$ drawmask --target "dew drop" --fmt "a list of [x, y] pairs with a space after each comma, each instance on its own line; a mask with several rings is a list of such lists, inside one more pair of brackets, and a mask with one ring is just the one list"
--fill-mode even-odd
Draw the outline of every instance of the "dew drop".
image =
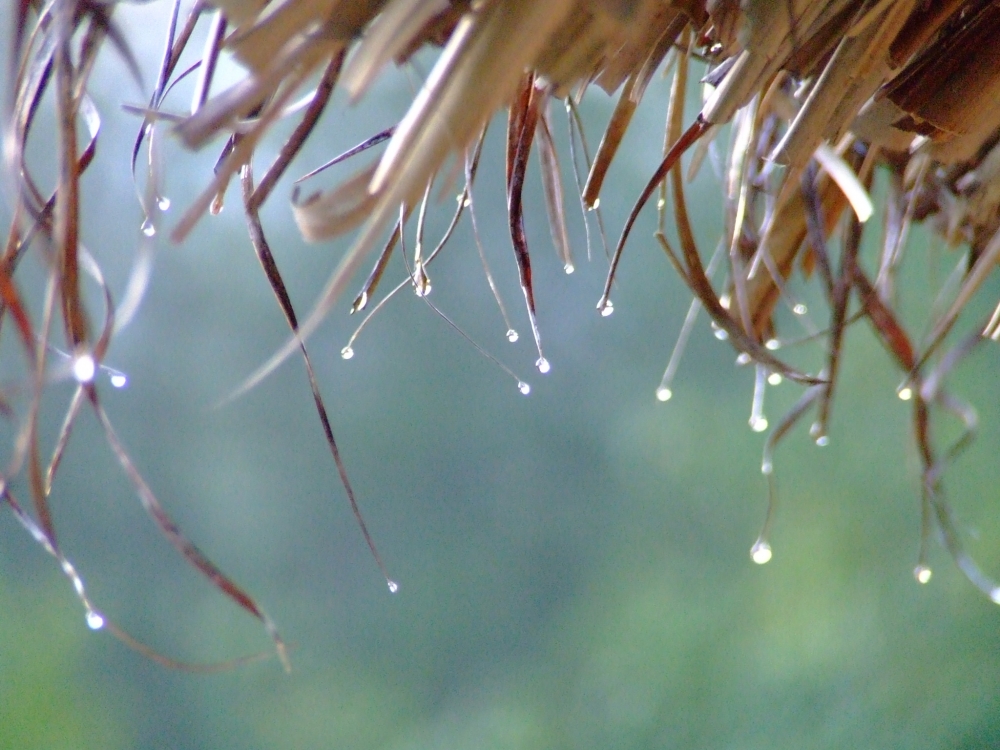
[[728, 339], [728, 333], [724, 329], [720, 328], [716, 328], [713, 333], [718, 340], [723, 341]]
[[829, 443], [829, 437], [824, 434], [820, 434], [814, 438], [815, 444], [819, 447], [826, 447]]
[[913, 396], [913, 391], [911, 387], [907, 386], [903, 386], [898, 390], [897, 394], [900, 399], [904, 401], [909, 401]]
[[770, 546], [766, 541], [758, 540], [751, 549], [751, 558], [756, 564], [761, 565], [768, 563], [772, 558], [772, 550]]
[[764, 460], [761, 465], [761, 471], [765, 476], [773, 473], [773, 463], [769, 460]]
[[765, 348], [770, 351], [774, 351], [779, 349], [781, 345], [779, 340], [775, 338], [770, 338], [765, 343]]
[[600, 310], [602, 316], [607, 317], [613, 314], [614, 310], [614, 306], [611, 300], [606, 300]]
[[94, 610], [88, 610], [86, 614], [86, 620], [88, 627], [95, 631], [102, 629], [105, 625], [105, 619], [100, 613]]
[[[729, 294], [720, 297], [720, 305], [726, 310], [730, 310], [731, 298]], [[715, 325], [713, 322], [713, 327]]]
[[389, 584], [389, 594], [395, 594], [399, 589], [399, 584], [394, 581], [386, 581], [387, 584]]
[[564, 265], [564, 272], [568, 275], [575, 273], [575, 267], [572, 263], [568, 263]]
[[144, 236], [149, 237], [154, 237], [157, 232], [155, 225], [151, 219], [147, 218], [143, 222], [141, 226], [141, 231]]
[[755, 432], [762, 432], [766, 430], [768, 426], [768, 421], [764, 416], [759, 417], [751, 418], [750, 423], [751, 429]]
[[932, 571], [928, 566], [922, 564], [915, 566], [914, 575], [917, 581], [921, 584], [925, 584], [929, 582], [932, 576]]
[[750, 355], [742, 351], [736, 358], [736, 365], [740, 366], [744, 366], [750, 363], [751, 359]]
[[550, 364], [546, 358], [540, 357], [535, 364], [540, 373], [545, 374], [549, 372], [551, 368]]
[[806, 305], [802, 303], [796, 303], [792, 309], [794, 314], [799, 315], [804, 315], [809, 311]]
[[660, 386], [656, 391], [656, 397], [659, 401], [664, 402], [669, 401], [672, 397], [672, 391], [670, 388]]
[[657, 201], [657, 207], [658, 209], [662, 209], [665, 207], [666, 203], [665, 199], [661, 198], [660, 197]]
[[414, 288], [416, 296], [422, 298], [427, 296], [431, 293], [432, 289], [431, 284], [427, 281], [425, 276], [423, 283], [417, 283]]
[[783, 382], [783, 376], [779, 373], [772, 373], [768, 376], [767, 381], [771, 386], [777, 386]]
[[354, 354], [354, 349], [350, 346], [345, 346], [341, 351], [341, 357], [346, 360], [353, 358]]
[[222, 193], [218, 193], [212, 200], [209, 210], [212, 215], [218, 215], [222, 212], [224, 205], [224, 198]]
[[506, 338], [510, 343], [514, 343], [518, 341], [519, 335], [515, 329], [509, 329], [506, 333]]
[[518, 388], [521, 394], [526, 395], [530, 394], [531, 388], [529, 384], [523, 381], [518, 381]]
[[125, 387], [127, 384], [127, 377], [124, 373], [117, 372], [110, 374], [110, 382], [113, 387], [119, 389]]
[[367, 306], [368, 302], [368, 295], [367, 291], [362, 291], [352, 307], [351, 313], [357, 312], [363, 310]]
[[600, 204], [600, 198], [597, 198], [592, 205], [589, 210], [596, 210], [599, 208]]
[[157, 206], [161, 211], [165, 211], [169, 210], [171, 206], [171, 202], [169, 198], [165, 196], [160, 196], [157, 201]]
[[73, 364], [73, 374], [75, 379], [80, 383], [88, 383], [92, 381], [96, 372], [96, 364], [93, 358], [90, 354], [84, 353], [75, 358]]

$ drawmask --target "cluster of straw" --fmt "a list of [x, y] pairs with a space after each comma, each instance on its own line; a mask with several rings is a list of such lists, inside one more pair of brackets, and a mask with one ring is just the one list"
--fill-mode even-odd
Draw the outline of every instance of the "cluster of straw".
[[[523, 229], [521, 190], [533, 145], [538, 146], [553, 237], [568, 269], [573, 264], [565, 225], [562, 169], [550, 133], [549, 101], [564, 98], [569, 109], [591, 83], [619, 97], [601, 144], [578, 184], [581, 202], [595, 208], [611, 161], [654, 73], [672, 70], [673, 86], [664, 159], [638, 198], [618, 241], [600, 308], [609, 313], [612, 277], [637, 214], [656, 191], [676, 222], [678, 248], [657, 233], [667, 256], [715, 324], [757, 370], [758, 389], [769, 375], [782, 374], [807, 385], [802, 401], [772, 431], [765, 448], [764, 473], [771, 477], [773, 448], [799, 418], [815, 411], [814, 438], [824, 442], [846, 326], [860, 319], [869, 322], [904, 375], [903, 396], [913, 399], [913, 431], [923, 465], [924, 529], [917, 578], [929, 579], [923, 549], [935, 523], [954, 558], [973, 583], [1000, 602], [1000, 591], [966, 555], [939, 487], [943, 467], [965, 441], [939, 452], [928, 438], [931, 410], [943, 408], [973, 428], [975, 413], [944, 390], [944, 377], [979, 341], [1000, 338], [1000, 308], [960, 341], [950, 333], [1000, 257], [1000, 6], [987, 0], [281, 0], [200, 0], [182, 16], [182, 0], [174, 0], [163, 60], [135, 150], [164, 122], [191, 148], [200, 148], [221, 134], [228, 139], [213, 180], [172, 229], [179, 241], [239, 178], [252, 242], [296, 337], [248, 382], [248, 387], [299, 348], [379, 244], [381, 254], [354, 307], [366, 305], [412, 211], [423, 210], [435, 176], [473, 180], [485, 126], [498, 110], [507, 110], [507, 210], [525, 300], [534, 324], [531, 261]], [[46, 498], [76, 414], [89, 399], [146, 507], [180, 551], [231, 597], [269, 624], [256, 605], [180, 536], [126, 456], [100, 406], [92, 375], [115, 329], [110, 294], [102, 332], [96, 335], [79, 291], [81, 271], [103, 280], [79, 241], [80, 180], [93, 155], [99, 123], [86, 84], [98, 51], [109, 40], [127, 67], [134, 67], [125, 32], [114, 23], [114, 5], [93, 0], [24, 0], [16, 12], [14, 98], [4, 151], [19, 188], [0, 274], [1, 313], [12, 316], [36, 377], [35, 405], [41, 394], [50, 321], [61, 320], [80, 384], [56, 450], [44, 471], [34, 417], [25, 420], [12, 466], [29, 463], [35, 520], [5, 488], [3, 499], [61, 561]], [[311, 132], [338, 85], [359, 100], [382, 71], [427, 47], [440, 49], [434, 67], [379, 159], [331, 192], [295, 201], [293, 211], [304, 236], [315, 241], [357, 229], [357, 235], [309, 317], [298, 323], [256, 213]], [[926, 221], [951, 245], [962, 246], [956, 281], [925, 337], [917, 339], [898, 317], [893, 286], [912, 221]], [[728, 272], [723, 287], [713, 282], [688, 222], [679, 157], [728, 131], [731, 143], [721, 199], [728, 219], [717, 256]], [[777, 356], [775, 310], [791, 300], [785, 283], [797, 268], [827, 297], [830, 315], [824, 334], [824, 366], [816, 373], [799, 372]], [[35, 115], [50, 89], [57, 112], [57, 186], [51, 196], [43, 195], [25, 154]], [[19, 260], [33, 243], [42, 246], [54, 280], [43, 324], [31, 321], [15, 272]], [[881, 251], [873, 261], [858, 258], [860, 239], [874, 209], [868, 194], [877, 166], [888, 172]], [[258, 183], [250, 169], [255, 149], [278, 118], [298, 117], [296, 128]], [[683, 109], [690, 59], [705, 61], [710, 94], [698, 114], [686, 121]], [[197, 79], [191, 113], [170, 115], [163, 104], [174, 82], [190, 73]], [[212, 83], [221, 54], [232, 54], [247, 70], [243, 80], [221, 92]], [[208, 19], [207, 47], [193, 58], [186, 50], [197, 25]], [[317, 407], [352, 503], [353, 499], [314, 380]], [[417, 293], [430, 291], [421, 257], [411, 268]], [[770, 556], [766, 522], [753, 559], [764, 563]], [[152, 181], [144, 208], [156, 214], [156, 190]], [[82, 122], [92, 139], [80, 147], [77, 128]]]

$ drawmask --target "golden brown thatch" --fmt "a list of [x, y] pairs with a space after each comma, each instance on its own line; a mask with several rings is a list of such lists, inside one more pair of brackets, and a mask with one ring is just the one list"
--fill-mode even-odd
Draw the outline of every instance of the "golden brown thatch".
[[[639, 197], [617, 244], [600, 310], [609, 314], [611, 281], [637, 213], [668, 179], [680, 251], [657, 234], [673, 265], [717, 326], [757, 369], [760, 388], [767, 373], [779, 373], [807, 385], [801, 403], [773, 430], [765, 448], [763, 472], [771, 478], [773, 448], [795, 422], [815, 408], [814, 439], [824, 442], [844, 331], [852, 320], [867, 319], [905, 376], [901, 396], [912, 399], [914, 432], [923, 466], [924, 534], [936, 523], [949, 550], [971, 581], [998, 602], [1000, 591], [963, 552], [939, 486], [942, 470], [957, 447], [937, 453], [927, 436], [930, 407], [938, 405], [967, 421], [969, 412], [942, 389], [946, 373], [983, 338], [1000, 339], [1000, 306], [975, 337], [955, 343], [949, 333], [1000, 257], [1000, 6], [985, 0], [611, 0], [210, 0], [196, 3], [183, 20], [176, 0], [164, 62], [144, 118], [143, 136], [162, 124], [158, 110], [197, 23], [211, 24], [192, 113], [169, 127], [187, 146], [197, 149], [222, 132], [229, 139], [214, 178], [172, 231], [180, 241], [238, 175], [253, 243], [292, 328], [300, 333], [247, 383], [250, 387], [297, 348], [330, 309], [387, 232], [396, 226], [353, 307], [360, 310], [375, 293], [385, 263], [412, 212], [425, 210], [429, 186], [451, 160], [473, 181], [484, 127], [497, 110], [507, 109], [507, 209], [524, 295], [534, 327], [534, 291], [521, 215], [521, 190], [531, 148], [537, 144], [554, 240], [567, 269], [573, 268], [563, 212], [563, 178], [551, 136], [549, 102], [556, 97], [572, 105], [591, 83], [620, 98], [581, 189], [581, 201], [596, 208], [607, 170], [653, 74], [668, 66], [675, 78], [664, 159]], [[58, 317], [79, 363], [99, 362], [115, 329], [111, 307], [97, 333], [77, 289], [80, 269], [96, 273], [79, 245], [79, 180], [93, 153], [97, 118], [86, 95], [87, 75], [100, 45], [110, 40], [129, 62], [127, 40], [112, 20], [112, 6], [92, 0], [25, 2], [18, 5], [16, 89], [6, 151], [20, 188], [0, 276], [3, 313], [12, 315], [40, 388], [49, 323], [29, 320], [16, 277], [17, 261], [34, 241], [49, 253], [56, 295], [47, 315]], [[298, 324], [256, 213], [305, 140], [338, 84], [359, 100], [384, 67], [428, 46], [439, 47], [437, 63], [377, 162], [334, 190], [297, 201], [292, 210], [305, 238], [317, 241], [357, 229], [357, 236], [310, 315]], [[912, 221], [925, 221], [951, 245], [964, 248], [961, 284], [926, 338], [920, 340], [898, 318], [892, 282]], [[701, 141], [719, 136], [728, 122], [731, 144], [724, 195], [729, 220], [721, 243], [728, 276], [723, 289], [712, 284], [688, 223], [679, 157]], [[799, 372], [775, 354], [775, 309], [787, 296], [784, 283], [798, 268], [829, 301], [825, 367], [818, 373]], [[147, 508], [182, 552], [231, 596], [268, 624], [258, 607], [179, 535], [129, 461], [103, 412], [91, 378], [81, 377], [65, 434], [84, 400], [91, 403]], [[52, 197], [40, 194], [22, 151], [42, 96], [51, 87], [59, 116], [59, 184]], [[34, 520], [6, 489], [4, 500], [62, 562], [45, 499], [64, 441], [44, 467], [32, 418], [18, 443], [32, 483]], [[274, 122], [289, 115], [289, 102], [307, 88], [315, 89], [296, 129], [257, 185], [249, 167], [255, 148]], [[874, 208], [867, 194], [878, 166], [892, 174], [881, 218], [884, 242], [877, 268], [864, 268], [858, 259], [859, 242]], [[693, 121], [684, 123], [683, 105], [692, 57], [706, 62], [712, 92]], [[224, 91], [212, 91], [215, 60], [232, 53], [246, 68], [246, 78]], [[413, 283], [419, 294], [428, 292], [424, 258], [414, 258]], [[315, 382], [318, 411], [353, 503]], [[93, 139], [81, 149], [75, 136], [79, 121], [88, 126]], [[753, 559], [770, 559], [765, 526]], [[673, 361], [657, 394], [668, 399]], [[916, 577], [929, 578], [922, 548]]]

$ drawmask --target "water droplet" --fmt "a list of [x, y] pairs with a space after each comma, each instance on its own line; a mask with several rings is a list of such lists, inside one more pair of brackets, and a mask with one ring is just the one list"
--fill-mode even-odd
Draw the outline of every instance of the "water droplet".
[[737, 356], [735, 361], [737, 366], [745, 366], [751, 362], [751, 358], [749, 354], [742, 352]]
[[348, 345], [344, 347], [341, 351], [341, 355], [343, 359], [348, 360], [354, 357], [354, 351], [352, 347]]
[[914, 575], [917, 581], [922, 584], [925, 584], [929, 582], [932, 576], [932, 571], [928, 566], [922, 564], [915, 566]]
[[368, 300], [368, 295], [367, 291], [363, 291], [356, 300], [352, 307], [351, 311], [352, 313], [357, 312], [363, 310], [367, 306]]
[[773, 473], [773, 463], [769, 460], [763, 460], [761, 466], [761, 472], [765, 475], [769, 475]]
[[611, 300], [609, 299], [604, 302], [604, 303], [600, 310], [602, 316], [607, 317], [613, 314], [614, 310], [614, 306]]
[[762, 417], [750, 418], [750, 425], [751, 429], [755, 432], [762, 432], [766, 430], [768, 426], [768, 421], [765, 417], [761, 416]]
[[523, 381], [518, 381], [518, 387], [519, 391], [524, 395], [528, 395], [530, 393], [531, 389], [529, 384]]
[[572, 263], [568, 263], [564, 265], [564, 272], [568, 275], [575, 273], [575, 267]]
[[110, 381], [111, 385], [115, 388], [124, 388], [127, 384], [127, 376], [123, 373], [115, 372], [110, 375]]
[[751, 559], [757, 564], [762, 565], [768, 563], [772, 558], [772, 550], [770, 546], [766, 541], [758, 540], [751, 549]]
[[75, 379], [80, 383], [88, 383], [92, 381], [96, 372], [96, 364], [92, 356], [87, 353], [78, 355], [74, 360], [73, 365], [73, 374]]
[[672, 391], [669, 387], [661, 386], [656, 391], [656, 397], [659, 401], [664, 402], [669, 401], [672, 397]]
[[596, 210], [599, 208], [600, 204], [600, 198], [597, 198], [594, 202], [590, 208], [590, 210]]
[[518, 341], [519, 335], [515, 329], [509, 329], [506, 333], [506, 338], [510, 343], [514, 343]]
[[165, 196], [160, 196], [157, 201], [157, 205], [160, 210], [165, 212], [169, 210], [171, 206], [171, 202], [169, 198]]
[[662, 209], [665, 207], [666, 203], [665, 199], [661, 198], [660, 197], [657, 201], [657, 207], [658, 209]]
[[897, 392], [898, 397], [905, 402], [913, 398], [913, 391], [911, 387], [907, 386], [902, 386]]
[[155, 226], [153, 222], [149, 217], [142, 222], [141, 229], [143, 235], [147, 237], [152, 237], [156, 235], [157, 231]]
[[826, 447], [829, 443], [829, 437], [824, 434], [819, 434], [814, 437], [815, 444], [819, 447]]
[[416, 296], [423, 298], [427, 296], [431, 293], [432, 289], [432, 285], [427, 281], [425, 276], [423, 283], [416, 283], [414, 288]]
[[546, 358], [540, 357], [535, 364], [540, 373], [545, 374], [549, 372], [551, 368], [550, 364]]
[[209, 210], [212, 215], [218, 215], [222, 212], [224, 205], [224, 197], [222, 193], [218, 193], [212, 200]]
[[783, 382], [783, 376], [779, 373], [772, 373], [768, 376], [767, 381], [771, 386], [777, 386]]
[[765, 343], [765, 348], [770, 351], [774, 351], [779, 349], [781, 345], [780, 341], [775, 338], [770, 338]]
[[728, 333], [723, 329], [719, 328], [715, 328], [714, 335], [718, 340], [722, 341], [728, 339]]
[[798, 303], [793, 306], [793, 313], [797, 315], [804, 315], [809, 311], [806, 305], [802, 303]]
[[88, 627], [95, 631], [102, 629], [105, 625], [105, 619], [100, 613], [94, 610], [88, 610], [86, 614], [86, 620]]
[[388, 580], [387, 583], [389, 591], [394, 594], [398, 592], [399, 588], [399, 584], [392, 580]]

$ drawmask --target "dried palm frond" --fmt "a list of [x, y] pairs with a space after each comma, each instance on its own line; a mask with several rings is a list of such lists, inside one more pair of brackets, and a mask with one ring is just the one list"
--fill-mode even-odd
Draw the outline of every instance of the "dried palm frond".
[[[635, 203], [614, 251], [600, 312], [611, 314], [610, 289], [637, 215], [657, 191], [676, 222], [679, 253], [661, 230], [657, 237], [695, 299], [682, 339], [700, 306], [757, 372], [752, 427], [766, 430], [759, 407], [766, 377], [781, 375], [806, 384], [805, 395], [767, 439], [762, 468], [773, 490], [773, 449], [795, 423], [816, 407], [813, 438], [824, 443], [848, 325], [864, 318], [874, 329], [905, 379], [899, 395], [914, 402], [913, 431], [923, 467], [924, 541], [936, 523], [954, 560], [974, 584], [1000, 603], [1000, 590], [964, 553], [940, 484], [943, 468], [969, 440], [937, 453], [928, 434], [932, 410], [956, 416], [972, 435], [975, 413], [944, 389], [945, 376], [982, 339], [1000, 340], [1000, 307], [972, 336], [956, 341], [950, 334], [1000, 258], [1000, 57], [994, 49], [1000, 26], [1000, 7], [986, 0], [515, 0], [208, 0], [194, 4], [179, 31], [181, 0], [175, 0], [165, 55], [134, 154], [166, 126], [190, 148], [200, 148], [221, 134], [228, 140], [214, 178], [172, 231], [181, 241], [239, 175], [252, 242], [293, 333], [289, 342], [243, 385], [250, 388], [306, 341], [377, 246], [383, 249], [351, 311], [361, 310], [375, 294], [390, 253], [404, 246], [405, 222], [418, 208], [421, 225], [432, 183], [465, 170], [464, 200], [470, 199], [475, 170], [470, 153], [496, 111], [507, 109], [506, 196], [512, 243], [543, 373], [548, 369], [535, 319], [531, 258], [523, 230], [521, 190], [533, 146], [538, 148], [553, 239], [567, 273], [573, 269], [550, 104], [565, 99], [572, 130], [579, 96], [592, 83], [620, 97], [601, 143], [581, 179], [573, 134], [572, 166], [583, 205], [597, 209], [606, 175], [654, 73], [669, 67], [674, 77], [664, 156]], [[79, 294], [80, 270], [93, 273], [79, 239], [79, 181], [92, 156], [100, 120], [85, 91], [96, 51], [108, 40], [133, 68], [124, 34], [112, 21], [113, 3], [23, 1], [16, 20], [14, 101], [7, 133], [9, 169], [18, 176], [18, 194], [0, 274], [1, 311], [12, 316], [33, 376], [34, 404], [40, 397], [51, 324], [59, 324], [77, 361], [99, 364], [116, 324], [110, 300], [100, 334]], [[398, 126], [359, 148], [390, 136], [383, 156], [329, 192], [294, 198], [293, 214], [306, 239], [317, 241], [356, 230], [358, 234], [309, 314], [299, 322], [268, 247], [257, 212], [308, 137], [338, 84], [358, 100], [390, 62], [402, 64], [424, 47], [440, 49], [428, 78]], [[958, 289], [922, 337], [901, 321], [893, 287], [909, 226], [923, 220], [964, 256]], [[728, 220], [715, 259], [706, 266], [687, 217], [680, 156], [724, 132], [731, 140], [722, 194]], [[779, 306], [803, 307], [790, 297], [788, 282], [798, 271], [829, 304], [830, 322], [818, 333], [824, 364], [818, 372], [802, 372], [779, 357]], [[34, 521], [5, 489], [4, 500], [58, 557], [55, 534], [45, 497], [65, 439], [44, 474], [33, 409], [24, 421], [8, 476], [26, 463], [33, 493]], [[255, 604], [179, 537], [134, 469], [103, 415], [91, 375], [82, 379], [68, 416], [65, 437], [85, 400], [101, 415], [111, 444], [154, 518], [188, 558], [239, 603], [269, 624]], [[58, 182], [52, 196], [45, 196], [23, 154], [37, 109], [50, 88], [58, 114]], [[30, 244], [38, 248], [51, 271], [43, 320], [33, 321], [26, 310], [15, 268]], [[870, 269], [858, 251], [873, 210], [868, 194], [877, 171], [889, 176], [881, 257]], [[258, 184], [251, 175], [253, 154], [276, 120], [297, 115], [300, 122]], [[165, 93], [187, 71], [199, 76], [192, 112], [179, 118], [160, 112]], [[697, 116], [684, 120], [691, 59], [704, 60], [710, 92]], [[195, 27], [211, 15], [208, 47], [198, 62], [180, 74], [179, 62]], [[211, 81], [219, 54], [231, 54], [247, 71], [242, 80], [219, 92]], [[359, 522], [364, 529], [310, 368], [317, 410]], [[431, 290], [425, 268], [442, 246], [426, 257], [418, 248], [409, 282], [422, 297]], [[764, 532], [752, 550], [756, 562], [769, 560], [769, 510]], [[674, 357], [656, 394], [669, 399]], [[76, 123], [86, 124], [91, 140], [80, 148]], [[289, 103], [311, 88], [303, 114]], [[929, 579], [922, 544], [916, 577]], [[711, 280], [719, 263], [727, 273], [722, 286]], [[154, 193], [145, 200], [147, 215], [156, 214]]]

